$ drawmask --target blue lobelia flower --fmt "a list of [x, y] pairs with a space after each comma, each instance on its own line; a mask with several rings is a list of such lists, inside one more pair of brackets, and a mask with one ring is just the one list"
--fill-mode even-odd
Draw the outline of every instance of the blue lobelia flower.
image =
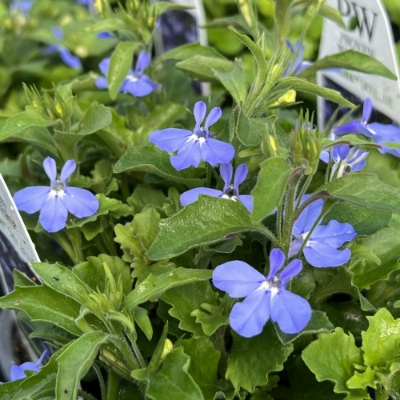
[[352, 133], [361, 134], [372, 139], [377, 144], [381, 145], [383, 147], [377, 150], [383, 154], [388, 152], [400, 158], [400, 149], [392, 148], [387, 146], [387, 143], [400, 143], [400, 129], [393, 125], [387, 125], [379, 123], [368, 123], [372, 112], [372, 101], [368, 98], [364, 101], [362, 117], [360, 120], [354, 120], [350, 122], [333, 128], [333, 132], [337, 135]]
[[140, 97], [145, 96], [160, 88], [160, 85], [152, 81], [148, 75], [144, 74], [144, 70], [147, 68], [150, 63], [151, 59], [151, 54], [143, 50], [139, 54], [137, 62], [136, 61], [135, 71], [130, 70], [122, 85], [122, 89], [124, 93], [129, 93], [136, 97]]
[[334, 178], [338, 178], [351, 172], [352, 171], [358, 171], [365, 167], [366, 163], [366, 157], [368, 156], [369, 152], [361, 150], [357, 147], [351, 147], [345, 144], [343, 145], [337, 145], [332, 148], [325, 150], [321, 152], [320, 159], [326, 163], [328, 163], [332, 158], [334, 163], [332, 167], [330, 179], [331, 180]]
[[11, 2], [10, 7], [10, 11], [19, 13], [23, 15], [27, 15], [31, 9], [33, 5], [33, 0], [15, 0]]
[[287, 46], [293, 55], [294, 57], [298, 53], [296, 58], [292, 57], [292, 59], [289, 64], [284, 73], [283, 76], [296, 76], [301, 73], [301, 72], [313, 63], [309, 61], [303, 61], [304, 52], [305, 48], [303, 44], [300, 48], [301, 43], [298, 39], [293, 47], [292, 43], [286, 38], [285, 42]]
[[269, 317], [278, 324], [281, 330], [286, 333], [293, 334], [302, 331], [310, 320], [312, 312], [310, 305], [305, 299], [287, 290], [286, 287], [291, 278], [299, 274], [302, 268], [302, 262], [297, 259], [291, 261], [280, 273], [278, 272], [284, 265], [285, 257], [281, 249], [273, 249], [270, 254], [270, 270], [267, 278], [245, 262], [239, 261], [226, 262], [214, 269], [212, 281], [217, 288], [227, 292], [230, 297], [237, 298], [245, 297], [244, 301], [234, 305], [230, 315], [230, 326], [240, 335], [246, 337], [252, 337], [260, 334]]
[[220, 172], [225, 184], [222, 191], [208, 188], [197, 188], [186, 191], [180, 196], [181, 205], [185, 206], [194, 202], [197, 200], [199, 195], [201, 194], [233, 200], [233, 201], [240, 200], [250, 212], [252, 212], [253, 206], [253, 199], [251, 195], [239, 195], [239, 186], [245, 179], [248, 173], [248, 168], [246, 164], [242, 164], [237, 167], [234, 178], [234, 183], [231, 184], [233, 172], [233, 168], [231, 164], [220, 164]]
[[235, 150], [231, 144], [214, 139], [209, 131], [209, 127], [215, 123], [221, 118], [222, 112], [219, 107], [214, 107], [208, 115], [203, 128], [201, 125], [206, 115], [207, 108], [204, 102], [200, 101], [194, 105], [194, 115], [196, 123], [193, 132], [187, 130], [175, 128], [169, 128], [153, 132], [149, 137], [149, 141], [155, 144], [161, 149], [172, 153], [178, 151], [177, 156], [171, 155], [171, 163], [175, 169], [180, 170], [187, 168], [191, 166], [197, 167], [202, 159], [213, 166], [220, 163], [222, 164], [230, 162], [234, 156]]
[[100, 39], [104, 40], [109, 39], [114, 39], [116, 38], [115, 35], [110, 32], [104, 31], [105, 32], [100, 32], [97, 34], [97, 38]]
[[[347, 223], [340, 223], [332, 219], [327, 225], [318, 225], [313, 231], [304, 247], [303, 252], [305, 258], [309, 264], [315, 267], [334, 267], [343, 265], [350, 259], [351, 251], [347, 248], [343, 250], [338, 250], [344, 243], [352, 240], [357, 234], [352, 226]], [[300, 217], [295, 221], [292, 234], [293, 238], [290, 246], [289, 257], [297, 255], [309, 232], [322, 211], [323, 205], [323, 199], [318, 199], [306, 207], [300, 215]], [[304, 195], [303, 201], [307, 199], [310, 195]]]
[[50, 187], [42, 186], [31, 187], [25, 188], [17, 192], [14, 196], [14, 201], [18, 209], [31, 214], [40, 210], [39, 222], [46, 231], [51, 232], [57, 232], [65, 227], [67, 218], [69, 212], [78, 218], [88, 217], [96, 213], [99, 207], [99, 201], [90, 191], [83, 189], [68, 186], [67, 180], [76, 168], [76, 164], [74, 160], [68, 160], [65, 164], [61, 172], [60, 179], [56, 179], [57, 172], [55, 160], [47, 156], [43, 163], [44, 168], [47, 175], [51, 181]]
[[[79, 69], [82, 67], [81, 62], [79, 58], [71, 54], [71, 53], [64, 45], [58, 44], [52, 44], [47, 47], [47, 52], [55, 52], [59, 53], [61, 60], [68, 66], [75, 69]], [[60, 42], [63, 38], [63, 31], [58, 27], [53, 27], [53, 33], [56, 39]]]
[[11, 367], [10, 374], [11, 381], [13, 381], [26, 378], [25, 370], [26, 371], [31, 371], [37, 373], [40, 371], [41, 365], [42, 362], [47, 353], [46, 349], [42, 354], [37, 363], [30, 362], [26, 362], [18, 366], [14, 365]]

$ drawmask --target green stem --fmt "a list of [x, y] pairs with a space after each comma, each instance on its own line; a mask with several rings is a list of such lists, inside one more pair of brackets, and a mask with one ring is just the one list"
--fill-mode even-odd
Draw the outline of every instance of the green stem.
[[107, 396], [107, 400], [114, 400], [118, 399], [118, 385], [119, 377], [114, 371], [110, 370], [108, 372], [108, 385]]
[[147, 364], [138, 346], [136, 341], [130, 333], [126, 333], [127, 336], [130, 342], [134, 353], [136, 357], [141, 368], [146, 368]]
[[97, 399], [88, 393], [82, 390], [78, 390], [78, 396], [79, 396], [86, 400], [95, 400]]
[[104, 379], [99, 366], [95, 363], [92, 364], [93, 368], [95, 371], [98, 378], [99, 383], [100, 387], [101, 395], [101, 400], [106, 400], [106, 388], [105, 384]]
[[306, 192], [312, 180], [313, 176], [313, 174], [309, 174], [311, 175], [308, 175], [306, 180], [303, 185], [298, 196], [298, 200], [299, 198], [301, 202], [301, 200], [302, 198]]
[[206, 180], [205, 187], [210, 188], [211, 184], [211, 169], [212, 167], [207, 162], [206, 169]]
[[375, 395], [376, 393], [376, 400], [387, 400], [389, 397], [387, 389], [384, 386], [380, 385], [379, 385], [376, 390]]
[[110, 236], [106, 229], [101, 233], [101, 235], [102, 239], [106, 247], [109, 254], [110, 255], [114, 256], [118, 256], [118, 252], [114, 241]]
[[294, 206], [296, 194], [297, 182], [291, 182], [289, 189], [286, 196], [285, 207], [284, 229], [283, 236], [283, 241], [282, 246], [287, 258], [288, 258], [292, 234], [292, 230], [294, 211]]
[[250, 230], [253, 230], [258, 232], [262, 234], [268, 238], [268, 239], [274, 243], [278, 242], [277, 241], [277, 239], [271, 231], [263, 225], [259, 224], [256, 228], [252, 227], [251, 228]]
[[283, 201], [278, 207], [276, 217], [276, 224], [277, 238], [279, 243], [281, 243], [282, 239], [282, 231], [283, 213]]
[[74, 251], [75, 259], [75, 263], [78, 264], [85, 261], [83, 255], [82, 248], [81, 231], [77, 228], [73, 228], [66, 231], [69, 239], [70, 239]]
[[68, 255], [74, 264], [78, 264], [79, 263], [76, 258], [74, 249], [67, 235], [62, 231], [59, 232], [51, 234], [53, 238], [61, 245], [64, 250]]

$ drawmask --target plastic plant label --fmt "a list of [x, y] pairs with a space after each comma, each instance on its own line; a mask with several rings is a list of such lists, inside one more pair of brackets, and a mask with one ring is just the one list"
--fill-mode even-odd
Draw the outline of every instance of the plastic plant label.
[[[330, 20], [325, 20], [321, 40], [319, 58], [349, 50], [361, 52], [375, 58], [381, 62], [399, 78], [399, 72], [391, 24], [384, 7], [380, 0], [327, 0], [326, 4], [340, 11], [343, 20], [348, 29], [346, 30]], [[350, 100], [356, 103], [360, 103], [368, 97], [372, 100], [375, 110], [387, 117], [391, 121], [400, 122], [399, 106], [400, 102], [400, 80], [394, 81], [383, 77], [370, 75], [353, 71], [343, 70], [339, 72], [329, 72], [323, 71], [318, 73], [317, 80], [319, 85], [338, 90]], [[325, 101], [319, 98], [318, 103], [318, 122], [321, 129], [331, 115], [331, 106]]]
[[31, 263], [40, 261], [39, 257], [29, 235], [6, 184], [0, 173], [0, 281], [3, 291], [7, 293], [13, 290], [13, 270], [18, 269], [31, 278], [37, 279], [34, 273], [30, 268]]

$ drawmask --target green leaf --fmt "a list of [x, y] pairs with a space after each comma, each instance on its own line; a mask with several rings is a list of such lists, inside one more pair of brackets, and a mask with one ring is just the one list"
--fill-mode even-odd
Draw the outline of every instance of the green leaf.
[[350, 270], [353, 275], [353, 281], [359, 288], [369, 288], [371, 284], [379, 280], [384, 280], [389, 278], [389, 274], [393, 271], [400, 268], [400, 263], [398, 262], [400, 251], [400, 230], [396, 227], [390, 227], [381, 230], [366, 238], [361, 238], [356, 241], [356, 245], [360, 245], [366, 247], [379, 258], [380, 262], [378, 265], [374, 260], [358, 260], [350, 264]]
[[80, 121], [78, 126], [78, 130], [73, 133], [80, 135], [86, 135], [98, 132], [111, 124], [112, 120], [112, 115], [110, 109], [101, 104], [93, 103], [88, 109]]
[[253, 222], [257, 222], [261, 221], [275, 210], [282, 201], [286, 188], [290, 174], [292, 170], [291, 168], [282, 157], [272, 157], [260, 164], [260, 170], [255, 188], [251, 192], [254, 202], [252, 217]]
[[196, 339], [195, 338], [178, 341], [177, 345], [182, 346], [185, 352], [190, 358], [190, 364], [188, 372], [189, 372], [202, 391], [205, 399], [214, 399], [215, 394], [217, 391], [217, 387], [218, 365], [220, 357], [220, 351], [216, 350], [210, 340], [205, 338]]
[[153, 335], [153, 330], [150, 319], [148, 315], [148, 311], [141, 307], [137, 307], [132, 310], [132, 314], [135, 322], [140, 328], [142, 330], [146, 337], [149, 341], [152, 339]]
[[400, 214], [400, 191], [382, 182], [374, 174], [357, 173], [350, 174], [334, 180], [321, 187], [318, 192], [325, 196], [332, 197], [336, 199], [345, 201], [369, 208], [385, 212], [390, 212]]
[[233, 63], [225, 59], [208, 57], [198, 55], [186, 60], [180, 61], [176, 64], [176, 68], [177, 68], [184, 72], [190, 77], [196, 80], [203, 81], [218, 82], [218, 79], [215, 78], [214, 70], [219, 70], [219, 71], [228, 73], [233, 67]]
[[377, 148], [381, 146], [366, 139], [359, 135], [355, 135], [349, 134], [351, 135], [345, 135], [338, 138], [337, 140], [333, 140], [325, 138], [321, 140], [320, 145], [321, 149], [327, 149], [331, 147], [336, 146], [340, 144], [349, 144], [355, 146], [364, 146], [373, 147]]
[[156, 18], [167, 11], [172, 10], [184, 10], [193, 9], [193, 7], [167, 2], [160, 1], [151, 5], [150, 8], [149, 14], [154, 16]]
[[284, 345], [277, 337], [271, 322], [268, 322], [261, 334], [251, 338], [243, 338], [232, 331], [233, 341], [233, 347], [228, 362], [228, 366], [226, 374], [226, 378], [231, 381], [236, 390], [242, 388], [250, 392], [254, 391], [255, 386], [262, 386], [268, 384], [268, 374], [273, 371], [279, 371], [283, 369], [283, 364], [294, 349], [291, 343]]
[[159, 150], [155, 145], [146, 145], [142, 146], [130, 147], [117, 163], [114, 167], [114, 173], [118, 173], [130, 171], [137, 171], [153, 173], [164, 178], [175, 182], [184, 183], [191, 187], [203, 186], [204, 180], [196, 177], [196, 170], [191, 168], [182, 171], [178, 171], [170, 164], [170, 155], [166, 152]]
[[217, 70], [219, 69], [214, 69], [214, 73], [218, 78], [234, 99], [236, 103], [243, 103], [246, 101], [248, 89], [247, 77], [242, 68], [241, 62], [239, 60], [235, 60], [232, 70], [226, 72]]
[[0, 299], [0, 307], [8, 309], [22, 310], [28, 314], [33, 321], [42, 321], [49, 322], [77, 336], [82, 333], [75, 324], [75, 319], [79, 316], [80, 305], [72, 299], [44, 285], [42, 286], [16, 287], [14, 291]]
[[387, 368], [391, 362], [400, 356], [399, 341], [400, 343], [400, 319], [394, 319], [388, 310], [382, 307], [373, 317], [367, 317], [369, 321], [369, 327], [367, 331], [362, 333], [364, 357], [365, 365], [375, 369], [376, 367]]
[[212, 275], [212, 271], [208, 270], [197, 270], [181, 268], [174, 269], [176, 270], [155, 276], [151, 274], [141, 283], [135, 287], [135, 288], [125, 299], [124, 306], [130, 309], [150, 300], [154, 300], [158, 298], [167, 290], [171, 288], [199, 281], [209, 280]]
[[283, 332], [279, 329], [278, 325], [274, 325], [278, 336], [282, 343], [285, 344], [295, 341], [299, 337], [305, 334], [314, 334], [327, 332], [331, 332], [334, 328], [333, 324], [329, 320], [325, 313], [320, 311], [313, 311], [311, 319], [305, 328], [300, 333], [296, 334], [288, 334]]
[[246, 146], [260, 146], [262, 139], [267, 135], [268, 129], [266, 124], [271, 121], [275, 119], [275, 115], [267, 118], [249, 118], [243, 113], [245, 112], [240, 112], [238, 117], [237, 136], [241, 142]]
[[202, 303], [207, 303], [216, 304], [218, 294], [213, 291], [209, 282], [197, 282], [190, 284], [173, 288], [164, 293], [162, 297], [164, 301], [172, 306], [168, 311], [170, 315], [179, 320], [179, 328], [184, 331], [190, 332], [194, 334], [194, 338], [198, 338], [204, 336], [204, 335], [201, 325], [196, 322], [196, 318], [192, 314], [193, 311], [199, 309]]
[[94, 360], [101, 345], [107, 342], [108, 335], [98, 332], [90, 332], [84, 334], [70, 345], [56, 360], [58, 364], [58, 369], [56, 389], [56, 395], [58, 400], [73, 400], [77, 399], [78, 390], [80, 381], [86, 374], [94, 361]]
[[132, 65], [134, 51], [140, 46], [140, 42], [120, 42], [115, 49], [111, 57], [109, 69], [107, 77], [108, 88], [111, 99], [113, 100], [117, 97], [118, 92]]
[[87, 27], [83, 30], [86, 32], [94, 33], [103, 32], [107, 31], [107, 32], [120, 30], [125, 29], [127, 29], [126, 23], [124, 21], [116, 19], [105, 19]]
[[375, 373], [371, 368], [367, 367], [367, 369], [362, 373], [355, 371], [355, 373], [352, 378], [349, 379], [346, 384], [351, 389], [366, 389], [368, 385], [369, 386], [373, 388], [376, 388], [375, 379], [376, 381]]
[[133, 207], [133, 214], [140, 213], [144, 209], [148, 207], [153, 207], [162, 208], [166, 200], [166, 197], [162, 190], [153, 188], [151, 186], [147, 185], [138, 184], [135, 188], [131, 196], [130, 196], [125, 200], [129, 205]]
[[213, 48], [211, 47], [203, 46], [199, 43], [194, 43], [178, 47], [169, 51], [162, 55], [160, 59], [164, 61], [164, 60], [168, 60], [173, 59], [182, 61], [183, 60], [187, 60], [192, 58], [196, 56], [200, 56], [210, 58], [216, 58], [222, 60], [228, 60], [224, 57]]
[[316, 61], [309, 67], [302, 71], [299, 75], [299, 77], [307, 77], [315, 73], [320, 70], [338, 68], [361, 72], [369, 74], [378, 75], [397, 81], [397, 77], [386, 67], [378, 60], [366, 54], [352, 50], [348, 50], [343, 52], [330, 55]]
[[132, 372], [132, 377], [140, 381], [146, 382], [147, 387], [146, 396], [153, 400], [171, 400], [171, 394], [174, 400], [204, 400], [204, 397], [198, 385], [188, 371], [190, 364], [190, 358], [184, 353], [182, 348], [177, 348], [168, 353], [160, 370], [156, 373], [152, 373], [148, 370], [144, 369], [136, 370]]
[[321, 87], [315, 84], [300, 78], [292, 77], [286, 77], [280, 79], [274, 88], [274, 90], [278, 91], [293, 90], [317, 96], [320, 96], [335, 103], [342, 105], [351, 109], [355, 108], [354, 104], [345, 99], [339, 92], [334, 90]]
[[200, 195], [198, 201], [188, 205], [182, 210], [173, 216], [165, 220], [160, 223], [160, 231], [147, 253], [148, 257], [152, 260], [158, 260], [171, 258], [181, 254], [190, 249], [201, 245], [214, 243], [225, 239], [232, 235], [246, 231], [259, 231], [264, 232], [265, 228], [260, 225], [251, 224], [250, 214], [241, 202], [237, 202], [226, 199]]
[[330, 6], [325, 3], [324, 3], [320, 5], [318, 12], [318, 14], [324, 18], [326, 18], [336, 23], [343, 28], [346, 29], [346, 27], [343, 21], [340, 11], [335, 8]]
[[289, 31], [290, 17], [290, 10], [293, 0], [275, 0], [274, 24], [277, 40], [282, 44], [287, 37]]
[[342, 328], [336, 328], [335, 332], [320, 334], [318, 339], [310, 344], [302, 353], [302, 357], [309, 368], [315, 375], [318, 381], [328, 380], [335, 383], [334, 390], [337, 393], [347, 394], [347, 399], [357, 400], [368, 399], [369, 397], [366, 390], [358, 389], [350, 389], [345, 383], [353, 376], [355, 371], [354, 364], [362, 364], [362, 359], [361, 350], [355, 344], [353, 334], [346, 335]]
[[354, 204], [344, 203], [336, 203], [324, 218], [322, 224], [325, 225], [332, 219], [342, 223], [348, 223], [353, 226], [358, 235], [369, 235], [373, 234], [379, 230], [388, 227], [392, 216], [392, 213], [378, 211]]

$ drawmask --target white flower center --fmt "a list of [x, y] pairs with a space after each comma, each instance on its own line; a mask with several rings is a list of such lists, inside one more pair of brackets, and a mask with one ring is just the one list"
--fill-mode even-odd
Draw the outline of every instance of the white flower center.
[[60, 181], [57, 180], [53, 186], [49, 194], [48, 199], [56, 197], [60, 197], [61, 199], [64, 197], [65, 193], [65, 189], [64, 184]]

